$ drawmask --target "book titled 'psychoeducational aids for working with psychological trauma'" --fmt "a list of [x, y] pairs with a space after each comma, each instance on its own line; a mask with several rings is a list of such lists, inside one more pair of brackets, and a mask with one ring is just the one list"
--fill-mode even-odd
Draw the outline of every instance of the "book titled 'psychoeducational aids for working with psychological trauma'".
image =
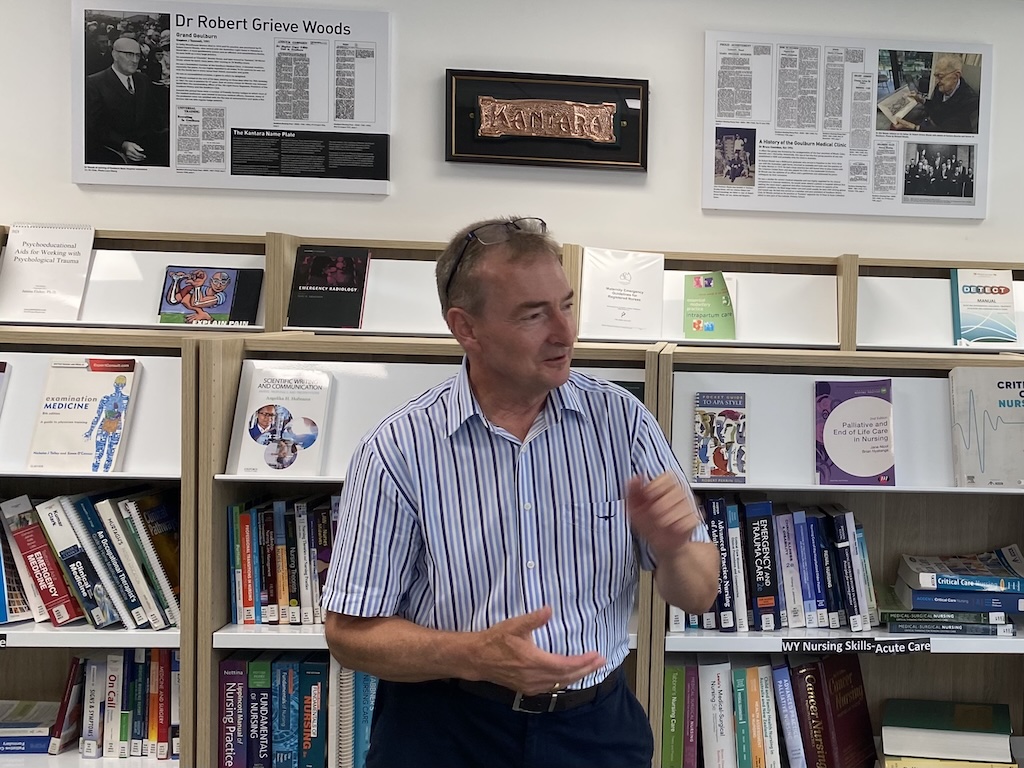
[[159, 323], [224, 326], [253, 326], [256, 322], [264, 271], [256, 268], [232, 268], [189, 266], [168, 266], [165, 272], [158, 312]]
[[37, 411], [36, 424], [27, 465], [28, 469], [67, 473], [107, 473], [118, 470], [133, 400], [141, 368], [138, 360], [129, 358], [55, 357], [51, 362], [45, 388]]
[[746, 394], [735, 392], [697, 392], [694, 419], [694, 450], [693, 481], [712, 483], [745, 483], [747, 478], [746, 453]]
[[1017, 338], [1012, 269], [951, 269], [951, 280], [953, 327], [953, 341], [956, 346], [965, 346], [1015, 342]]
[[293, 327], [314, 328], [356, 329], [361, 327], [365, 296], [367, 266], [371, 255], [366, 248], [335, 246], [303, 246], [297, 248], [288, 312], [288, 326]]
[[326, 433], [332, 376], [329, 372], [304, 368], [265, 367], [247, 360], [243, 372], [243, 381], [249, 380], [248, 395], [244, 401], [244, 410], [237, 409], [231, 451], [235, 461], [236, 473], [277, 475], [282, 473], [315, 476], [320, 474]]
[[867, 485], [888, 486], [895, 485], [895, 460], [893, 434], [892, 379], [875, 380], [820, 380], [815, 382], [816, 463], [815, 471], [816, 483], [820, 485]]
[[86, 225], [50, 225], [17, 223], [12, 225], [0, 267], [0, 321], [20, 323], [70, 323], [78, 319], [92, 258], [93, 227]]
[[1003, 486], [1008, 487], [1024, 487], [1024, 368], [998, 367], [955, 367], [949, 373], [952, 416], [952, 443], [954, 484], [959, 487]]

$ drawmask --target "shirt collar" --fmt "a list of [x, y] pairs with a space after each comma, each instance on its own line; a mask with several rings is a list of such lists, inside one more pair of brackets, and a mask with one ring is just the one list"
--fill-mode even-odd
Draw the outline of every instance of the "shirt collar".
[[[453, 383], [447, 418], [447, 436], [451, 436], [467, 421], [475, 414], [485, 423], [486, 419], [471, 389], [468, 371], [468, 358], [464, 357], [462, 363]], [[551, 392], [545, 402], [543, 411], [549, 423], [559, 422], [566, 410], [574, 411], [587, 420], [587, 415], [582, 403], [576, 386], [570, 378], [566, 383]]]

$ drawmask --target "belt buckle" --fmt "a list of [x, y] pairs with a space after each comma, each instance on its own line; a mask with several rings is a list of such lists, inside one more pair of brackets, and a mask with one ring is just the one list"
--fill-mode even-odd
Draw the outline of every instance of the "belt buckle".
[[528, 709], [521, 706], [523, 699], [526, 698], [522, 692], [517, 692], [511, 709], [514, 711], [532, 714], [539, 714], [547, 712], [553, 712], [558, 698], [562, 691], [557, 691], [549, 694], [550, 700], [547, 709]]

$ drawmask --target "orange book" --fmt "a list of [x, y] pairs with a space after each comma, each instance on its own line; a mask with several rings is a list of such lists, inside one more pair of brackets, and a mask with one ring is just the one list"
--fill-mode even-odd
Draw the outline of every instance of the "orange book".
[[753, 768], [765, 768], [766, 764], [760, 683], [760, 679], [757, 666], [751, 666], [746, 669], [747, 677], [747, 692], [748, 718], [751, 747], [751, 764]]

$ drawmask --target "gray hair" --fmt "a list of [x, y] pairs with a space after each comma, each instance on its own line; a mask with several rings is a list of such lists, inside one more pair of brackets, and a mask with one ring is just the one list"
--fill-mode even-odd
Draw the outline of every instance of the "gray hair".
[[939, 74], [946, 74], [954, 72], [962, 72], [963, 62], [963, 58], [960, 54], [952, 53], [940, 53], [935, 55], [932, 71]]

